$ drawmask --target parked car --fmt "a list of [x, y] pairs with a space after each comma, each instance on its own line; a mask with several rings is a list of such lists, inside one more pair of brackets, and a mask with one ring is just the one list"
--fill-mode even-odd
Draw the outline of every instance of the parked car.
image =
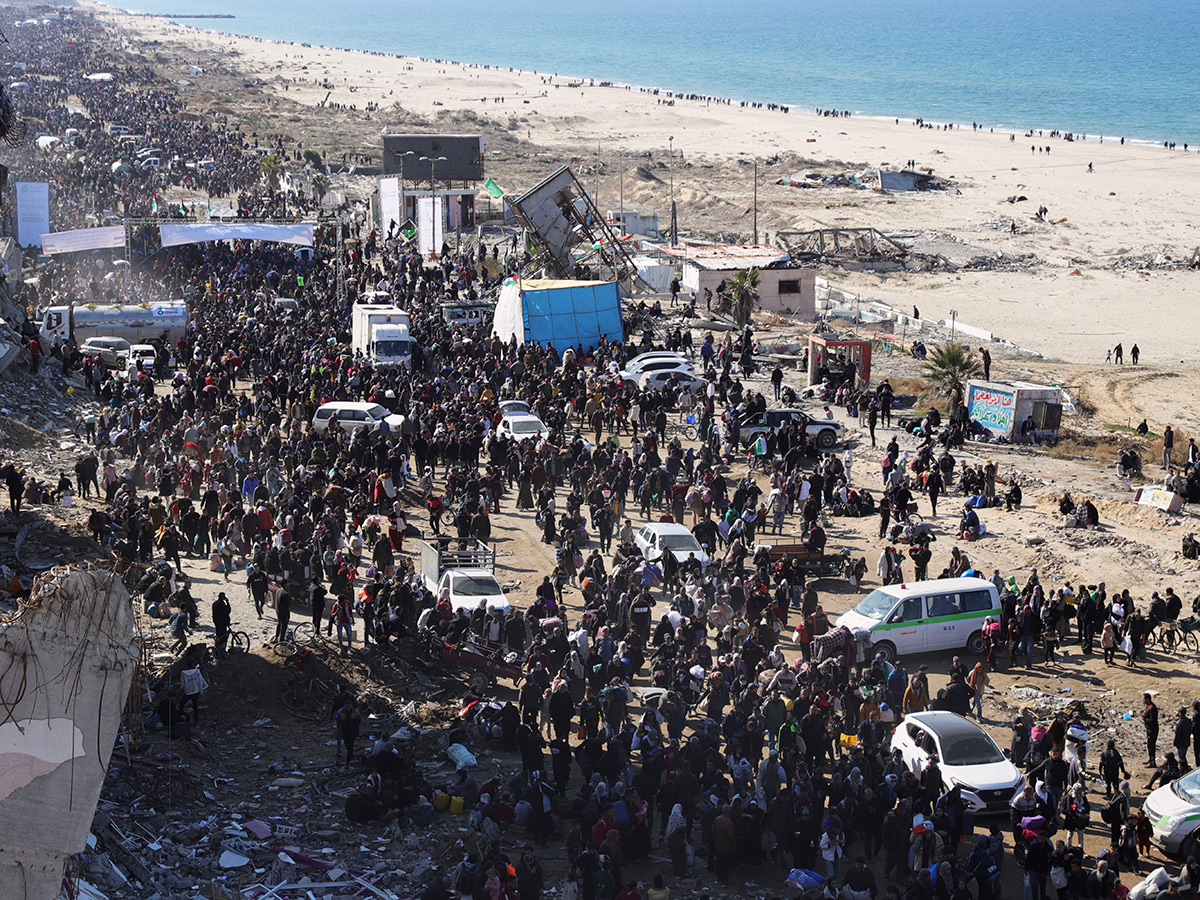
[[510, 414], [528, 414], [532, 411], [527, 401], [516, 399], [507, 399], [499, 401], [498, 408], [502, 416]]
[[983, 632], [985, 618], [992, 617], [998, 622], [1001, 615], [1000, 598], [995, 585], [981, 578], [966, 577], [887, 585], [875, 589], [854, 608], [838, 617], [835, 624], [848, 627], [860, 640], [870, 639], [872, 653], [882, 653], [887, 660], [916, 653], [964, 649], [972, 655], [981, 655], [986, 647]]
[[829, 451], [835, 448], [842, 438], [844, 428], [842, 424], [830, 419], [818, 419], [801, 409], [767, 409], [760, 412], [750, 411], [743, 413], [739, 423], [739, 439], [743, 445], [748, 446], [760, 436], [776, 432], [790, 421], [797, 421], [820, 451]]
[[138, 370], [138, 363], [140, 362], [144, 371], [152, 375], [159, 374], [154, 371], [158, 353], [156, 346], [145, 344], [134, 344], [130, 348], [126, 363], [126, 373], [130, 379], [136, 378]]
[[1194, 846], [1194, 842], [1200, 838], [1200, 768], [1195, 768], [1180, 778], [1153, 791], [1143, 803], [1143, 808], [1152, 825], [1152, 835], [1154, 842], [1158, 844], [1170, 855], [1179, 855]]
[[891, 750], [900, 750], [905, 763], [912, 772], [919, 775], [931, 756], [936, 756], [946, 789], [959, 786], [967, 809], [975, 814], [1007, 812], [1010, 801], [1023, 784], [1024, 776], [1004, 754], [986, 730], [974, 722], [956, 713], [945, 711], [928, 711], [906, 715], [892, 732]]
[[387, 421], [390, 429], [397, 433], [404, 421], [404, 416], [390, 414], [386, 408], [377, 403], [342, 401], [333, 401], [324, 404], [315, 412], [312, 424], [314, 429], [319, 432], [326, 431], [335, 414], [337, 422], [344, 431], [351, 432], [361, 429], [377, 430], [383, 420]]
[[550, 431], [538, 416], [527, 413], [510, 413], [502, 416], [497, 428], [497, 435], [501, 437], [508, 437], [518, 441], [526, 439], [534, 440], [543, 439], [549, 437]]
[[688, 370], [666, 369], [643, 373], [638, 381], [639, 386], [644, 389], [659, 390], [669, 384], [673, 383], [680, 387], [688, 388], [694, 395], [707, 391], [708, 381]]
[[437, 596], [441, 596], [442, 589], [448, 589], [451, 607], [456, 611], [461, 609], [470, 612], [477, 609], [482, 599], [488, 609], [506, 614], [510, 611], [510, 605], [497, 579], [490, 573], [479, 570], [449, 570], [444, 573], [439, 580]]
[[710, 561], [709, 555], [685, 526], [671, 523], [651, 523], [644, 526], [635, 534], [634, 541], [644, 557], [650, 560], [657, 560], [665, 552], [671, 552], [679, 563], [683, 563], [693, 553], [703, 569], [707, 569]]
[[685, 358], [673, 358], [665, 357], [646, 361], [636, 368], [626, 368], [618, 373], [620, 378], [627, 382], [638, 384], [644, 376], [664, 373], [668, 376], [672, 374], [694, 375], [695, 371], [693, 363]]
[[128, 340], [116, 337], [95, 337], [87, 339], [80, 344], [79, 349], [84, 356], [97, 356], [109, 367], [119, 371], [124, 371], [130, 353], [131, 345]]

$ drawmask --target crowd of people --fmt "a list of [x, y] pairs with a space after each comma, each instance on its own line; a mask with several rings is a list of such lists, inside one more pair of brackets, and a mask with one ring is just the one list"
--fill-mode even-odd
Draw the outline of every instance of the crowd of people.
[[[118, 288], [93, 265], [64, 266], [53, 278], [10, 287], [23, 307], [131, 294], [140, 301], [187, 297], [192, 320], [188, 336], [160, 352], [163, 364], [128, 375], [67, 347], [46, 348], [82, 376], [93, 403], [80, 419], [91, 447], [74, 465], [77, 494], [92, 501], [88, 529], [123, 565], [148, 567], [140, 599], [166, 620], [181, 652], [202, 615], [182, 572], [184, 557], [214, 558], [226, 581], [243, 581], [260, 618], [273, 607], [282, 641], [294, 611], [306, 614], [348, 654], [358, 638], [385, 651], [423, 639], [490, 641], [517, 660], [525, 678], [513, 701], [470, 690], [457, 742], [518, 753], [522, 767], [510, 780], [477, 785], [465, 770], [452, 785], [429, 784], [401, 748], [380, 740], [362, 760], [373, 777], [346, 805], [353, 821], [421, 820], [441, 792], [469, 809], [476, 838], [460, 865], [425, 890], [431, 900], [457, 892], [483, 900], [540, 897], [545, 880], [534, 848], [513, 852], [505, 832], [515, 822], [538, 844], [564, 842], [568, 890], [587, 900], [641, 900], [633, 872], [663, 846], [674, 879], [707, 867], [722, 886], [757, 865], [816, 872], [828, 900], [873, 900], [881, 861], [887, 898], [914, 900], [998, 899], [1008, 830], [974, 836], [960, 790], [947, 787], [936, 760], [914, 772], [889, 749], [889, 725], [904, 713], [939, 708], [982, 717], [981, 698], [1001, 647], [1030, 667], [1038, 641], [1048, 664], [1074, 621], [1083, 650], [1129, 639], [1131, 666], [1146, 632], [1126, 593], [1109, 597], [1103, 585], [1045, 591], [1034, 571], [1022, 587], [991, 574], [1004, 599], [1003, 619], [988, 630], [985, 658], [969, 669], [958, 660], [944, 689], [882, 657], [866, 658], [850, 632], [833, 626], [801, 564], [755, 549], [757, 535], [798, 525], [807, 553], [823, 555], [837, 516], [880, 515], [881, 580], [902, 581], [901, 537], [921, 579], [930, 571], [929, 539], [913, 520], [918, 493], [931, 504], [949, 492], [996, 501], [997, 466], [959, 466], [952, 454], [966, 428], [957, 411], [944, 430], [935, 409], [917, 422], [918, 449], [903, 452], [893, 436], [883, 456], [881, 500], [853, 479], [854, 453], [819, 453], [798, 420], [770, 432], [761, 449], [762, 473], [732, 474], [746, 453], [738, 424], [769, 401], [748, 382], [755, 365], [752, 326], [692, 345], [692, 331], [648, 322], [639, 346], [667, 346], [698, 360], [704, 377], [646, 387], [620, 377], [634, 342], [569, 347], [503, 342], [479, 325], [446, 323], [442, 303], [478, 297], [522, 261], [516, 247], [475, 245], [429, 259], [376, 232], [351, 247], [331, 224], [317, 225], [315, 254], [257, 242], [212, 243], [153, 252]], [[24, 69], [26, 110], [74, 136], [76, 154], [30, 154], [21, 177], [54, 182], [58, 228], [99, 223], [105, 209], [171, 215], [165, 193], [179, 186], [234, 197], [241, 215], [304, 214], [309, 200], [270, 189], [250, 136], [185, 117], [184, 103], [149, 69], [114, 65], [71, 19], [38, 26], [44, 71]], [[497, 515], [537, 527], [555, 562], [525, 610], [458, 609], [422, 579], [406, 541], [421, 533], [487, 541]], [[1040, 900], [1050, 877], [1062, 900], [1111, 897], [1118, 873], [1130, 866], [1123, 830], [1089, 869], [1073, 847], [1024, 836], [1017, 818], [1010, 836], [1027, 841], [1031, 891]], [[1012, 807], [1083, 832], [1087, 799], [1061, 758], [1058, 722], [1042, 738], [1024, 721], [1029, 785]], [[383, 292], [409, 313], [415, 343], [410, 367], [378, 368], [350, 347], [350, 310], [369, 292]], [[634, 536], [634, 509], [642, 520], [686, 524], [707, 556], [645, 558]], [[842, 364], [830, 388], [875, 428], [891, 425], [894, 395], [887, 380], [863, 394]], [[362, 400], [379, 403], [401, 420], [369, 431], [313, 424], [321, 404]], [[518, 440], [498, 433], [502, 401], [521, 401], [546, 424], [548, 435]], [[213, 165], [141, 167], [113, 123], [163, 149], [162, 158]], [[354, 697], [340, 697], [332, 709], [350, 763], [361, 716]], [[186, 715], [179, 691], [163, 697], [154, 712], [174, 734]], [[224, 593], [212, 607], [219, 653], [232, 625]], [[982, 575], [956, 546], [942, 576]], [[683, 441], [667, 427], [685, 414], [695, 416], [699, 440]], [[4, 25], [15, 50], [31, 50], [31, 32]], [[664, 870], [645, 896], [668, 900]], [[960, 537], [978, 537], [978, 517], [964, 516]], [[803, 652], [790, 661], [780, 641], [787, 633]], [[1180, 614], [1171, 591], [1158, 622]], [[868, 574], [862, 558], [848, 572], [856, 585]], [[91, 69], [112, 73], [111, 82], [82, 78]], [[273, 303], [278, 296], [296, 299], [296, 311]]]

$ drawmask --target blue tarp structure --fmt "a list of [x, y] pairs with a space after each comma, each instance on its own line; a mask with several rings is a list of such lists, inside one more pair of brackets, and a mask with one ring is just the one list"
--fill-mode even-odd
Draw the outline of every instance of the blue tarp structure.
[[619, 293], [615, 282], [545, 280], [514, 280], [506, 283], [502, 289], [495, 310], [493, 334], [506, 342], [515, 336], [518, 343], [533, 342], [543, 345], [549, 343], [560, 352], [580, 345], [586, 350], [598, 345], [601, 337], [618, 342], [624, 339]]

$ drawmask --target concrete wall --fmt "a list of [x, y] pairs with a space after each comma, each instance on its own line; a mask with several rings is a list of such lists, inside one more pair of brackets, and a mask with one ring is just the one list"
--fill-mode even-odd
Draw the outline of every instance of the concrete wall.
[[134, 616], [128, 593], [120, 580], [107, 571], [72, 570], [64, 566], [39, 579], [30, 598], [38, 607], [23, 610], [16, 618], [0, 626], [0, 698], [5, 704], [6, 723], [0, 726], [0, 823], [0, 899], [53, 900], [59, 896], [65, 858], [84, 850], [139, 655], [133, 640]]
[[[759, 269], [759, 281], [760, 309], [789, 314], [807, 321], [815, 320], [816, 313], [815, 271], [810, 269]], [[684, 292], [696, 291], [698, 305], [703, 304], [705, 287], [711, 289], [715, 297], [721, 280], [730, 281], [739, 270], [709, 270], [684, 262], [681, 284]], [[780, 291], [780, 282], [794, 282], [798, 293]]]

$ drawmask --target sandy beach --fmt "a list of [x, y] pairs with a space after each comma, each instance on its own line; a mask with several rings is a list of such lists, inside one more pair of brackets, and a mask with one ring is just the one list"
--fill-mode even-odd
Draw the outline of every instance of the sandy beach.
[[[951, 131], [861, 118], [831, 118], [678, 98], [673, 105], [643, 90], [577, 84], [547, 75], [240, 38], [149, 17], [135, 17], [96, 7], [134, 43], [157, 42], [156, 55], [214, 105], [231, 107], [264, 130], [304, 140], [301, 116], [287, 114], [287, 105], [343, 104], [342, 151], [379, 154], [378, 134], [385, 128], [485, 132], [488, 173], [509, 190], [524, 190], [564, 160], [597, 185], [601, 209], [625, 206], [668, 215], [673, 180], [682, 232], [749, 239], [752, 226], [752, 159], [759, 158], [759, 228], [768, 230], [872, 226], [887, 233], [934, 236], [989, 255], [1028, 259], [1013, 270], [889, 275], [824, 272], [835, 283], [937, 320], [951, 316], [1052, 358], [1098, 364], [1117, 341], [1140, 344], [1147, 365], [1172, 367], [1189, 358], [1192, 340], [1177, 323], [1195, 272], [1137, 268], [1130, 258], [1189, 260], [1200, 239], [1190, 199], [1200, 188], [1200, 154], [1127, 145], [1089, 135], [1086, 142], [972, 131], [970, 123]], [[873, 166], [901, 167], [910, 158], [947, 181], [955, 190], [904, 196], [844, 188], [801, 190], [774, 183], [795, 171], [854, 172]], [[214, 91], [210, 74], [224, 67], [245, 75], [242, 85]], [[1034, 219], [1040, 206], [1048, 208], [1047, 222]], [[204, 69], [203, 75], [187, 72], [189, 63]]]

